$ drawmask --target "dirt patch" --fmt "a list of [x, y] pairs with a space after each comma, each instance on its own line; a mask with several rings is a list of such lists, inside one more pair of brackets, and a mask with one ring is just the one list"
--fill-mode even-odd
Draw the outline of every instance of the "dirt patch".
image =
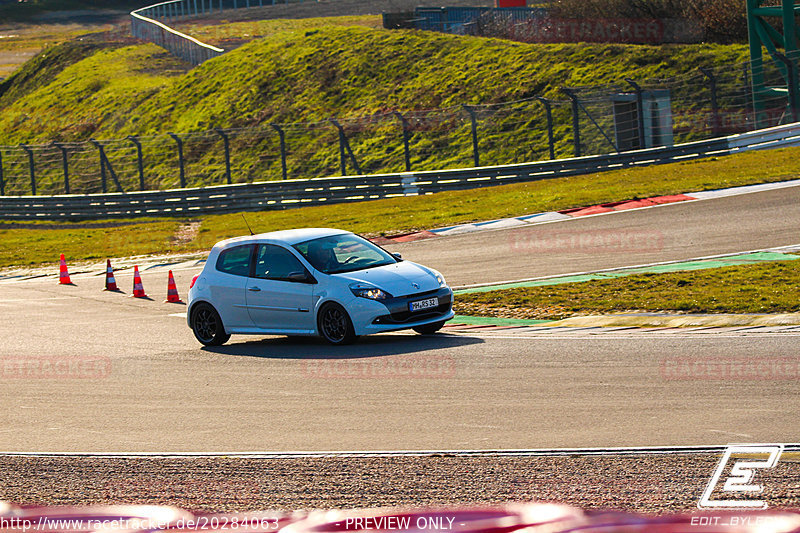
[[193, 241], [198, 235], [202, 222], [196, 220], [194, 221], [188, 221], [180, 226], [176, 231], [172, 239], [173, 244], [180, 245], [184, 245]]
[[[348, 508], [391, 506], [434, 506], [446, 504], [478, 504], [535, 501], [564, 503], [586, 509], [609, 509], [653, 513], [696, 511], [697, 501], [718, 460], [716, 453], [685, 455], [631, 455], [539, 457], [466, 457], [440, 456], [369, 458], [338, 458], [332, 457], [269, 459], [231, 458], [176, 458], [0, 457], [0, 483], [3, 499], [21, 504], [56, 505], [78, 505], [127, 503], [169, 505], [198, 510], [224, 512], [274, 509], [278, 510]], [[777, 467], [759, 475], [765, 491], [759, 496], [776, 509], [800, 506], [800, 464], [782, 460]]]

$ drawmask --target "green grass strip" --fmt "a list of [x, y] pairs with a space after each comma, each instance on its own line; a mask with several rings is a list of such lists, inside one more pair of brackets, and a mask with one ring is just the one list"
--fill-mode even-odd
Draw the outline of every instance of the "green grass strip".
[[538, 280], [494, 285], [457, 290], [456, 294], [478, 293], [517, 288], [533, 287], [571, 283], [578, 283], [603, 279], [617, 278], [636, 274], [655, 273], [662, 273], [708, 269], [770, 261], [792, 260], [800, 258], [800, 256], [776, 252], [757, 252], [748, 254], [742, 254], [719, 258], [665, 264], [603, 272], [556, 277]]
[[480, 325], [515, 326], [523, 326], [538, 325], [551, 322], [553, 320], [521, 319], [504, 318], [494, 317], [482, 317], [461, 315], [457, 315], [448, 323], [453, 324]]
[[[672, 265], [677, 269], [669, 271], [631, 273], [624, 271], [618, 275], [577, 282], [569, 282], [456, 294], [454, 308], [458, 314], [537, 319], [559, 319], [575, 316], [624, 312], [656, 312], [758, 314], [793, 313], [800, 311], [800, 301], [797, 297], [800, 280], [800, 262], [797, 256], [786, 254], [749, 254], [738, 258], [740, 264], [692, 270], [679, 269], [681, 264]], [[710, 265], [727, 263], [729, 258], [705, 262]], [[704, 262], [693, 262], [688, 266], [695, 267]], [[768, 258], [781, 255], [782, 261]]]

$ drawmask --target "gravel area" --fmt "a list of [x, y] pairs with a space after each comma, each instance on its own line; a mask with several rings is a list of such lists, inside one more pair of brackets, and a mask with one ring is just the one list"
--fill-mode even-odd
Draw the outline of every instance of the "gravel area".
[[[278, 459], [228, 458], [70, 458], [0, 457], [0, 499], [20, 504], [73, 505], [128, 503], [173, 505], [194, 511], [226, 512], [274, 509], [285, 510], [484, 503], [519, 501], [545, 501], [566, 503], [586, 509], [611, 509], [657, 513], [695, 511], [697, 502], [713, 472], [719, 457], [714, 454], [656, 455], [537, 457], [458, 457], [447, 455], [416, 457], [364, 458], [331, 457]], [[765, 489], [761, 496], [773, 508], [800, 508], [800, 464], [795, 460], [781, 460], [777, 467], [758, 476]]]

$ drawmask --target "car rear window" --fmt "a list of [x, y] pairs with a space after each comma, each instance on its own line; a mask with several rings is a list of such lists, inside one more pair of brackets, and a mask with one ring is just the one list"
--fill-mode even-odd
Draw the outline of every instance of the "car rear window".
[[240, 276], [249, 276], [250, 272], [252, 249], [252, 245], [244, 245], [235, 247], [222, 251], [219, 256], [216, 265], [217, 270], [224, 273]]

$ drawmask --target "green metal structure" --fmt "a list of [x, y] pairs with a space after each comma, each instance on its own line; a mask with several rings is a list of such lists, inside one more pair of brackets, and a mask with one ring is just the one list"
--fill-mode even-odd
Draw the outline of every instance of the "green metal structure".
[[[798, 45], [800, 29], [797, 24], [796, 14], [800, 13], [800, 6], [796, 4], [796, 0], [746, 0], [752, 76], [753, 103], [755, 118], [755, 124], [757, 128], [768, 126], [766, 113], [768, 102], [785, 99], [787, 106], [787, 116], [791, 117], [791, 121], [800, 121], [800, 91], [798, 87], [798, 72], [797, 63], [800, 56]], [[764, 50], [766, 50], [774, 65], [781, 74], [785, 83], [783, 86], [769, 86], [764, 71]]]

